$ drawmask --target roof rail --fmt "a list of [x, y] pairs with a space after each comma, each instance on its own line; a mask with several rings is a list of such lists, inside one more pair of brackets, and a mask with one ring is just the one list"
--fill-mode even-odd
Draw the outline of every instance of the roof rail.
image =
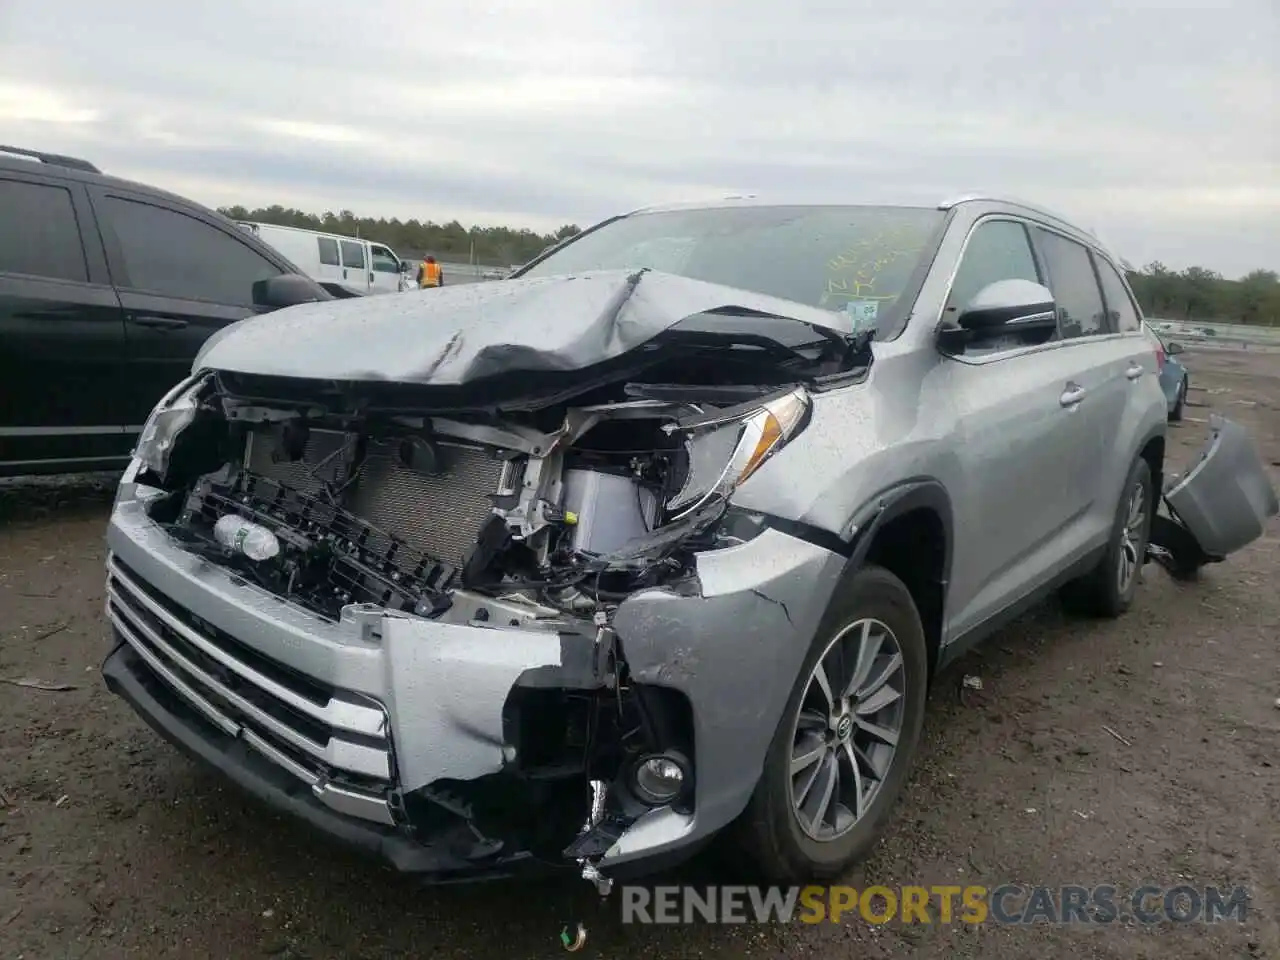
[[97, 167], [86, 160], [59, 154], [41, 152], [4, 145], [0, 145], [0, 154], [9, 154], [35, 160], [46, 164], [74, 169], [92, 173], [102, 173]]
[[961, 203], [976, 201], [983, 201], [1004, 203], [1021, 207], [1066, 223], [1073, 223], [1069, 219], [1054, 211], [1034, 203], [1007, 196], [998, 196], [982, 193], [976, 193], [952, 197], [938, 204], [937, 209], [946, 211]]

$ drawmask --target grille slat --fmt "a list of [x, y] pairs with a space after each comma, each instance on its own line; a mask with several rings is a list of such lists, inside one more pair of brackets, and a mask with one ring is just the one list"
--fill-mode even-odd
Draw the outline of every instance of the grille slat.
[[214, 633], [202, 630], [158, 599], [155, 590], [112, 558], [108, 560], [107, 614], [114, 627], [161, 680], [224, 732], [243, 739], [264, 756], [308, 782], [319, 799], [335, 809], [385, 823], [393, 822], [385, 797], [393, 767], [384, 711], [380, 706], [336, 693], [323, 702], [315, 700], [316, 685], [299, 682], [293, 690], [286, 679], [288, 672], [282, 666], [270, 675], [236, 655], [237, 650]]

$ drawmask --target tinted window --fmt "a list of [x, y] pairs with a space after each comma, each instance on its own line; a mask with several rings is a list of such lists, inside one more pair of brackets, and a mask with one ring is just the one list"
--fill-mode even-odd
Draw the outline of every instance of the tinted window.
[[388, 249], [371, 245], [370, 249], [372, 257], [372, 269], [377, 272], [392, 273], [400, 273], [399, 261], [394, 257]]
[[1063, 339], [1105, 332], [1103, 305], [1090, 254], [1086, 247], [1055, 233], [1037, 228], [1038, 242], [1045, 256], [1049, 275], [1049, 286], [1058, 305], [1059, 334]]
[[362, 244], [351, 241], [341, 241], [341, 249], [342, 267], [364, 269], [364, 249]]
[[1095, 256], [1094, 261], [1100, 280], [1109, 322], [1108, 329], [1124, 332], [1131, 332], [1140, 329], [1140, 318], [1125, 284], [1116, 269], [1105, 259]]
[[855, 323], [875, 326], [880, 336], [894, 336], [911, 307], [898, 301], [926, 253], [932, 253], [934, 233], [945, 214], [933, 209], [904, 207], [733, 206], [630, 214], [582, 234], [521, 274], [532, 278], [597, 270], [634, 270], [645, 267], [700, 280], [753, 291], [835, 311], [848, 311]]
[[71, 196], [65, 188], [14, 180], [0, 180], [0, 271], [81, 282], [87, 281], [87, 267]]
[[105, 212], [119, 242], [131, 287], [177, 298], [206, 300], [222, 304], [252, 305], [252, 286], [256, 281], [279, 275], [282, 271], [235, 237], [197, 219], [168, 209], [115, 197], [107, 197]]
[[993, 220], [981, 223], [969, 238], [953, 283], [947, 306], [950, 316], [954, 318], [982, 288], [997, 281], [1015, 279], [1041, 282], [1026, 230], [1022, 224], [1012, 221]]
[[337, 267], [340, 266], [338, 247], [337, 241], [331, 238], [325, 237], [318, 238], [319, 254], [320, 264]]

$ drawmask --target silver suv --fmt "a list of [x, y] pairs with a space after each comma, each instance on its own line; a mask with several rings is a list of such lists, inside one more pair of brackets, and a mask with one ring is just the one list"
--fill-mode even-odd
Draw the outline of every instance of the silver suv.
[[118, 644], [103, 667], [108, 684], [165, 736], [262, 798], [407, 870], [438, 880], [567, 865], [600, 882], [685, 855], [731, 826], [757, 869], [784, 882], [833, 876], [870, 847], [886, 820], [918, 752], [928, 681], [943, 664], [1053, 590], [1090, 613], [1117, 617], [1131, 604], [1162, 482], [1166, 413], [1153, 348], [1117, 262], [1092, 235], [1032, 206], [973, 197], [934, 208], [728, 204], [646, 210], [609, 220], [547, 252], [508, 280], [384, 298], [304, 304], [221, 331], [148, 420], [109, 523], [108, 613]]

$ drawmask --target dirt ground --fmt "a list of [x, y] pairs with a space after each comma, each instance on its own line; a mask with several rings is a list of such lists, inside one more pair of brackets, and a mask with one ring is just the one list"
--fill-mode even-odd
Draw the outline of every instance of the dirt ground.
[[[103, 533], [112, 491], [111, 479], [0, 484], [0, 678], [34, 678], [73, 689], [43, 690], [0, 683], [0, 958], [222, 958], [549, 957], [562, 955], [561, 927], [581, 920], [589, 933], [583, 957], [933, 957], [1280, 958], [1280, 523], [1251, 548], [1182, 585], [1148, 565], [1134, 610], [1117, 623], [1070, 620], [1052, 602], [1035, 611], [943, 676], [932, 695], [921, 762], [883, 843], [846, 881], [852, 884], [1072, 884], [1246, 886], [1252, 893], [1245, 924], [1083, 927], [966, 925], [872, 926], [850, 914], [840, 925], [637, 926], [621, 924], [618, 900], [603, 903], [585, 882], [428, 889], [333, 848], [304, 829], [270, 814], [179, 755], [104, 689], [97, 670], [108, 644], [102, 613]], [[1171, 428], [1170, 461], [1179, 467], [1203, 442], [1208, 405], [1248, 426], [1280, 485], [1280, 353], [1186, 353], [1193, 385], [1187, 423]], [[703, 857], [675, 879], [734, 883], [717, 862]], [[983, 690], [958, 693], [964, 674], [982, 677]]]

